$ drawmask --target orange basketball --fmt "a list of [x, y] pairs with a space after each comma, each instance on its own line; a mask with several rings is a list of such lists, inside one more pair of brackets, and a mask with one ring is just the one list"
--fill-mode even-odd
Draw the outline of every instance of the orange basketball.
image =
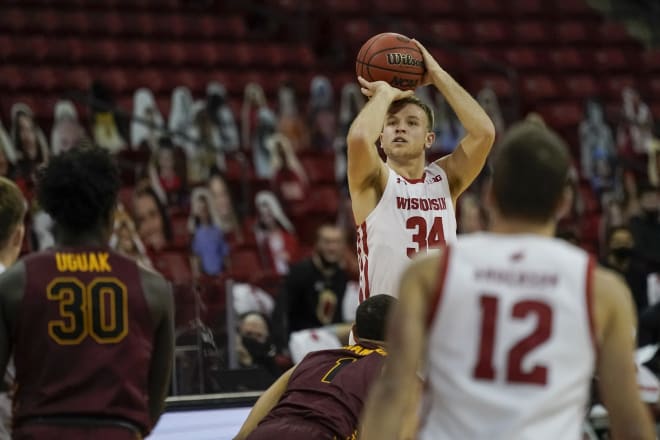
[[422, 54], [419, 49], [411, 39], [403, 35], [395, 33], [382, 33], [372, 37], [361, 47], [356, 60], [356, 74], [363, 77], [368, 81], [375, 81], [382, 80], [397, 88], [404, 90], [414, 89], [420, 85], [425, 71]]

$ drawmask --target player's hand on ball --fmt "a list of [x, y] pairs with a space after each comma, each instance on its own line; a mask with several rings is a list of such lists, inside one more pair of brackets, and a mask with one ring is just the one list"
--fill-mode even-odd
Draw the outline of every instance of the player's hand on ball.
[[415, 93], [411, 90], [404, 91], [397, 88], [393, 87], [384, 81], [379, 81], [369, 82], [359, 75], [358, 80], [361, 86], [361, 91], [366, 97], [370, 98], [376, 94], [385, 93], [390, 93], [393, 101], [405, 98], [412, 95]]
[[432, 83], [431, 73], [435, 71], [442, 70], [441, 66], [438, 63], [435, 59], [421, 43], [415, 39], [411, 39], [418, 47], [422, 54], [424, 63], [426, 70], [423, 77], [421, 81], [421, 85], [427, 85]]

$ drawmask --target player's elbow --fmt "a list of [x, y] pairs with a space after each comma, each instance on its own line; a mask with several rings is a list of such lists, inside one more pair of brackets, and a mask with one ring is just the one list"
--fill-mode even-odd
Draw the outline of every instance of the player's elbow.
[[496, 135], [496, 131], [494, 125], [488, 117], [484, 122], [478, 129], [474, 130], [470, 133], [472, 135], [479, 140], [479, 144], [489, 149], [491, 148], [495, 140]]

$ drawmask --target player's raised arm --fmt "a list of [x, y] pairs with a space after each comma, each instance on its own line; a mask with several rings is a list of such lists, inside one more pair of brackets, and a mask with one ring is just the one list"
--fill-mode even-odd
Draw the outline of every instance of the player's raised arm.
[[259, 423], [270, 411], [277, 404], [287, 388], [289, 380], [295, 368], [296, 367], [292, 367], [273, 383], [258, 399], [247, 418], [243, 424], [239, 432], [234, 438], [234, 440], [243, 440], [256, 428]]
[[[352, 198], [358, 197], [367, 190], [372, 189], [376, 186], [380, 189], [384, 188], [388, 176], [384, 172], [385, 166], [379, 155], [375, 144], [382, 131], [389, 106], [394, 101], [412, 95], [413, 91], [402, 91], [391, 86], [383, 81], [369, 82], [360, 77], [361, 92], [370, 99], [354, 120], [347, 135], [347, 172], [349, 188]], [[356, 207], [361, 203], [354, 203], [354, 214]], [[356, 219], [359, 225], [364, 219]]]
[[422, 44], [415, 40], [423, 56], [427, 71], [423, 83], [432, 83], [443, 95], [456, 114], [466, 131], [466, 135], [452, 153], [435, 162], [444, 169], [448, 177], [453, 200], [455, 201], [460, 195], [474, 180], [482, 170], [495, 138], [495, 129], [491, 120], [475, 99], [442, 68]]
[[634, 359], [634, 341], [635, 319], [631, 293], [622, 281], [614, 274], [604, 269], [596, 269], [593, 275], [594, 299], [594, 315], [596, 330], [596, 336], [599, 342], [599, 353], [597, 369], [600, 393], [608, 412], [610, 423], [610, 428], [613, 438], [624, 440], [650, 440], [655, 439], [650, 413], [641, 401], [636, 378]]
[[359, 431], [361, 440], [398, 440], [404, 423], [404, 417], [409, 414], [410, 396], [419, 386], [418, 372], [427, 342], [426, 326], [433, 286], [437, 285], [438, 254], [414, 261], [403, 274], [399, 294], [399, 302], [389, 319], [386, 341], [388, 354], [382, 375], [375, 383], [366, 402]]

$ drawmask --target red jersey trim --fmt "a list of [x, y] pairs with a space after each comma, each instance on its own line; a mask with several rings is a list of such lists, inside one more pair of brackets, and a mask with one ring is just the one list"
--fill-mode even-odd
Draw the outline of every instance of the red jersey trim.
[[399, 176], [407, 182], [413, 184], [423, 183], [425, 179], [426, 175], [426, 172], [424, 171], [420, 179], [410, 179], [403, 176]]
[[593, 280], [595, 264], [595, 260], [593, 256], [589, 254], [586, 272], [585, 292], [587, 313], [588, 317], [588, 322], [591, 339], [594, 350], [597, 356], [599, 349], [595, 331], [593, 312]]
[[427, 329], [431, 327], [437, 315], [442, 300], [450, 256], [451, 251], [451, 247], [445, 246], [443, 254], [440, 263], [440, 268], [437, 282], [430, 305], [429, 312], [427, 318]]

